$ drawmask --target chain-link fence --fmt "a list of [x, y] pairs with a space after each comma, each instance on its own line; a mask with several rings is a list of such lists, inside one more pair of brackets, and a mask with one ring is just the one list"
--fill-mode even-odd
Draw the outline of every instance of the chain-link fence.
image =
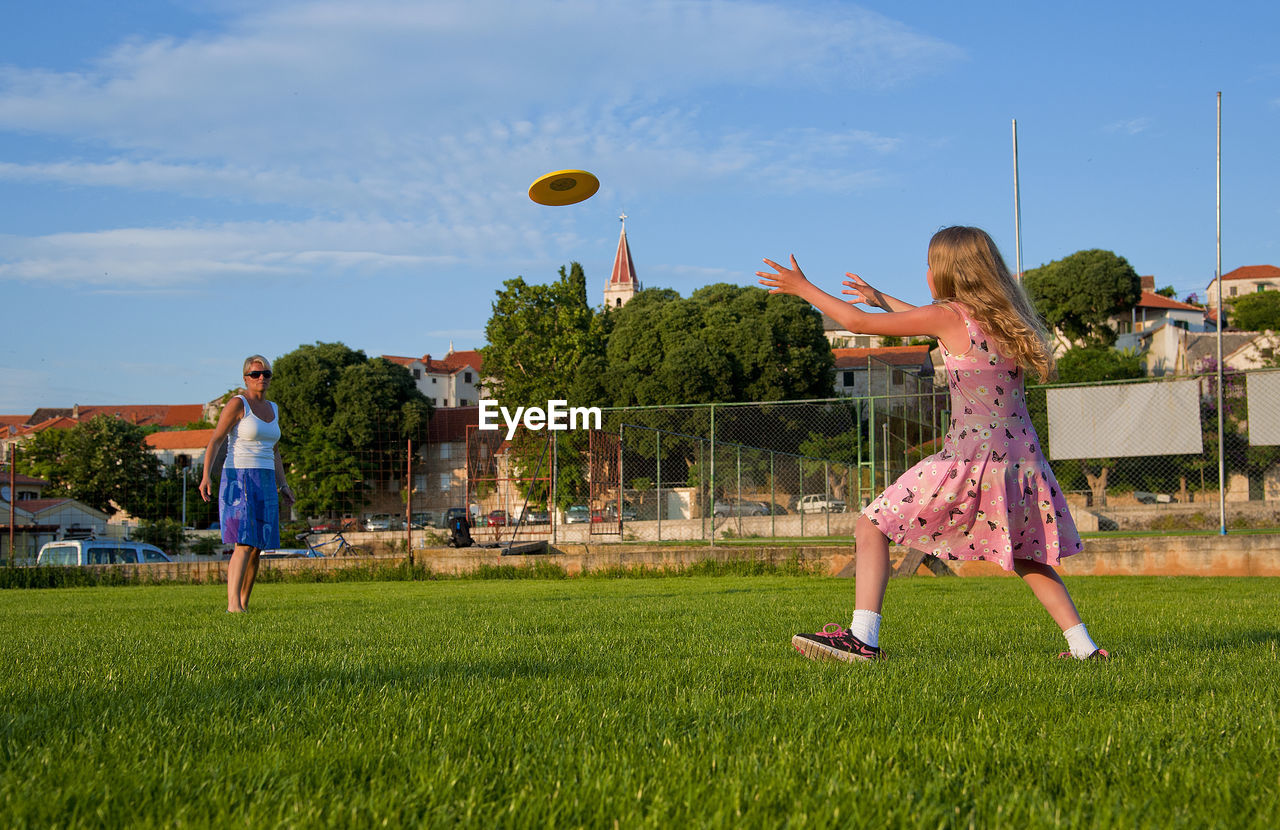
[[[294, 438], [283, 453], [298, 503], [282, 524], [282, 548], [338, 553], [415, 550], [444, 543], [450, 514], [466, 516], [477, 543], [537, 539], [554, 542], [715, 540], [729, 538], [851, 537], [859, 510], [907, 468], [941, 448], [950, 418], [948, 394], [922, 377], [871, 361], [867, 396], [811, 401], [605, 409], [590, 430], [478, 430], [476, 409], [441, 410], [424, 426], [411, 429], [395, 417], [366, 425], [361, 436], [313, 435]], [[1027, 407], [1081, 530], [1121, 531], [1280, 527], [1280, 371], [1225, 372], [1221, 392], [1221, 442], [1217, 373], [1107, 384], [1037, 386], [1028, 388]], [[83, 534], [153, 537], [164, 549], [188, 556], [220, 553], [216, 502], [204, 503], [196, 491], [202, 459], [193, 448], [191, 456], [169, 458], [129, 514], [40, 491], [39, 484], [15, 484], [0, 507], [17, 562], [28, 561], [44, 541]]]

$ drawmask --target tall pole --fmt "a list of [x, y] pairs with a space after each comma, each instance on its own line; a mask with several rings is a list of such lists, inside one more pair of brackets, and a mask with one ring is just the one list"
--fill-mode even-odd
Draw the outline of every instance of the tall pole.
[[412, 504], [413, 484], [413, 448], [412, 437], [407, 437], [407, 449], [405, 491], [407, 496], [406, 501], [406, 539], [407, 557], [410, 568], [414, 567], [414, 556], [412, 540], [413, 518]]
[[1224, 452], [1224, 394], [1223, 343], [1222, 332], [1224, 324], [1222, 301], [1221, 209], [1221, 91], [1217, 95], [1217, 147], [1216, 170], [1217, 189], [1216, 208], [1216, 273], [1217, 295], [1216, 303], [1217, 317], [1217, 390], [1219, 490], [1220, 524], [1220, 536], [1227, 533], [1227, 522], [1225, 513], [1226, 471]]
[[9, 459], [10, 484], [8, 493], [9, 511], [9, 564], [12, 568], [16, 563], [15, 542], [15, 525], [16, 513], [15, 509], [16, 493], [16, 442], [10, 444]]
[[1013, 160], [1014, 166], [1014, 187], [1015, 223], [1016, 279], [1021, 280], [1022, 276], [1022, 258], [1020, 224], [1020, 197], [1017, 129], [1016, 119], [1012, 119]]

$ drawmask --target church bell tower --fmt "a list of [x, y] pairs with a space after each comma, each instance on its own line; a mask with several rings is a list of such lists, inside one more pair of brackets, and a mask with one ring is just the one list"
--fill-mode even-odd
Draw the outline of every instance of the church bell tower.
[[625, 225], [626, 214], [621, 214], [622, 227], [616, 255], [609, 282], [604, 291], [604, 304], [606, 308], [619, 308], [632, 298], [641, 288], [636, 273], [626, 234]]

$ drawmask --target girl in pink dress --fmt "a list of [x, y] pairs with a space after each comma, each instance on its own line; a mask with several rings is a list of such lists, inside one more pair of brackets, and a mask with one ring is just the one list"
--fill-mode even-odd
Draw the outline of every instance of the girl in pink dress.
[[[789, 268], [765, 259], [775, 272], [757, 272], [762, 286], [805, 299], [853, 333], [936, 337], [942, 347], [953, 415], [942, 451], [917, 463], [866, 507], [856, 527], [856, 608], [850, 629], [831, 624], [818, 633], [796, 635], [791, 642], [808, 658], [856, 661], [880, 658], [879, 633], [882, 606], [889, 572], [889, 541], [953, 559], [987, 559], [1019, 574], [1063, 631], [1070, 648], [1061, 657], [1105, 659], [1108, 654], [1093, 643], [1056, 568], [1061, 558], [1083, 550], [1063, 494], [1046, 459], [1026, 408], [1023, 373], [1032, 370], [1043, 382], [1050, 377], [1054, 363], [1044, 326], [988, 234], [978, 228], [950, 227], [937, 232], [929, 243], [927, 281], [935, 303], [920, 308], [877, 291], [854, 274], [846, 274], [844, 294], [853, 297], [848, 303], [819, 289], [807, 280], [792, 255]], [[862, 302], [890, 313], [872, 314], [854, 307]]]

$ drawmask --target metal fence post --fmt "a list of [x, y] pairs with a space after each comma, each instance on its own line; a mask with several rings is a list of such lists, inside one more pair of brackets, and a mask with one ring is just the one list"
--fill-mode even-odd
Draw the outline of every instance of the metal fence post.
[[[715, 493], [715, 403], [710, 405], [710, 488], [709, 496], [711, 516], [711, 543], [714, 547], [715, 539], [715, 519], [714, 515]], [[704, 514], [707, 508], [704, 504]]]
[[656, 439], [656, 485], [657, 517], [657, 540], [662, 541], [662, 511], [661, 462], [662, 457], [661, 452], [661, 430], [655, 431]]

